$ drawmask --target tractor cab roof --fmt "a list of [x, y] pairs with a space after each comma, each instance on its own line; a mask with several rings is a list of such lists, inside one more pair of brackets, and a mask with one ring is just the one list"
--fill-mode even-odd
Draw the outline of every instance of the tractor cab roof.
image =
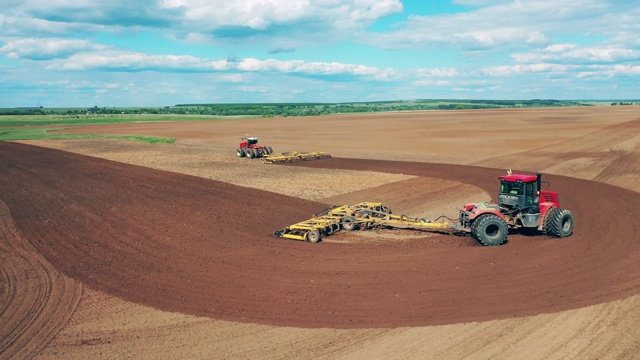
[[521, 181], [526, 183], [530, 182], [534, 182], [538, 179], [535, 175], [515, 174], [512, 174], [508, 175], [500, 176], [499, 179], [503, 181], [512, 182], [516, 182]]

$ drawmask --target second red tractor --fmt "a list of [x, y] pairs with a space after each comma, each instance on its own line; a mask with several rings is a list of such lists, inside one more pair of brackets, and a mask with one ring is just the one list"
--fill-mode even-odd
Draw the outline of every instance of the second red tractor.
[[236, 152], [237, 157], [257, 158], [274, 153], [273, 152], [272, 148], [269, 146], [258, 145], [258, 137], [244, 137]]

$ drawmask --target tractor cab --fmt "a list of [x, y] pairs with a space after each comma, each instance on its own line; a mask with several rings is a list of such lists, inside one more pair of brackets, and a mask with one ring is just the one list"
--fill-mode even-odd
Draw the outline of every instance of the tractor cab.
[[254, 145], [258, 143], [258, 138], [256, 137], [246, 137], [248, 138], [244, 138], [241, 140], [246, 140], [248, 146]]
[[515, 209], [530, 209], [539, 211], [539, 206], [541, 186], [541, 174], [533, 175], [510, 174], [498, 177], [500, 181], [499, 204], [502, 206]]

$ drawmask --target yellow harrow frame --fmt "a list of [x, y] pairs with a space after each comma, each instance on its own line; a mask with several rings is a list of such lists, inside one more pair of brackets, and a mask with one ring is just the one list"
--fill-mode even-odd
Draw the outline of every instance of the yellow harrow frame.
[[458, 227], [448, 222], [436, 222], [423, 218], [417, 218], [405, 215], [393, 215], [388, 207], [378, 202], [362, 202], [352, 205], [332, 206], [314, 215], [311, 219], [300, 222], [273, 233], [274, 236], [290, 239], [317, 243], [322, 237], [331, 235], [341, 230], [351, 231], [360, 229], [364, 230], [376, 228], [396, 228], [438, 232], [449, 232], [460, 231]]
[[330, 158], [332, 156], [324, 152], [320, 151], [306, 152], [300, 152], [294, 151], [292, 152], [269, 154], [264, 156], [264, 163], [270, 164], [287, 163], [302, 161]]

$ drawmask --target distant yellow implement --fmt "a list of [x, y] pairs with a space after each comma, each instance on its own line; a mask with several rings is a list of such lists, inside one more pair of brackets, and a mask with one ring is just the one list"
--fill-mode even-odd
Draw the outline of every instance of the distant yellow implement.
[[279, 153], [264, 155], [264, 163], [270, 164], [287, 163], [320, 159], [329, 158], [332, 156], [324, 152], [320, 151], [306, 152], [300, 152], [295, 151], [291, 152]]

